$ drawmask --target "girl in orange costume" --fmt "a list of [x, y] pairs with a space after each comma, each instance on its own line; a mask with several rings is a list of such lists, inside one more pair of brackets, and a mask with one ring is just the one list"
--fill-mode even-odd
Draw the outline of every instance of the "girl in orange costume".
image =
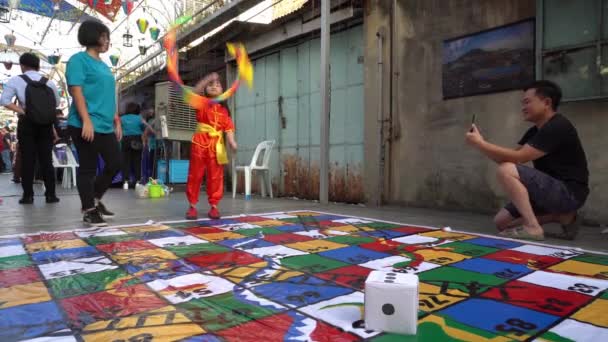
[[[204, 100], [197, 108], [197, 128], [192, 139], [191, 152], [187, 183], [186, 195], [190, 205], [185, 217], [190, 220], [199, 218], [196, 207], [198, 201], [203, 175], [207, 172], [207, 187], [208, 201], [211, 207], [208, 213], [209, 218], [216, 219], [221, 218], [217, 206], [223, 195], [223, 167], [228, 161], [222, 135], [225, 131], [228, 144], [236, 152], [237, 146], [234, 136], [234, 124], [225, 105]], [[198, 94], [202, 93], [208, 97], [216, 97], [224, 92], [217, 73], [212, 73], [198, 82], [193, 91]]]

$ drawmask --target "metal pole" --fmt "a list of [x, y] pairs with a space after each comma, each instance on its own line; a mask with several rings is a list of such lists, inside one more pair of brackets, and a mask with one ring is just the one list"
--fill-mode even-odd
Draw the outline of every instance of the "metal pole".
[[56, 11], [52, 13], [54, 14], [53, 15], [50, 20], [46, 28], [46, 29], [43, 34], [39, 44], [42, 45], [43, 42], [51, 26], [53, 21], [54, 21], [56, 15]]
[[320, 124], [320, 192], [319, 197], [322, 204], [328, 204], [329, 188], [329, 155], [330, 101], [330, 67], [329, 63], [330, 53], [330, 0], [321, 0], [321, 42], [320, 93], [321, 101]]

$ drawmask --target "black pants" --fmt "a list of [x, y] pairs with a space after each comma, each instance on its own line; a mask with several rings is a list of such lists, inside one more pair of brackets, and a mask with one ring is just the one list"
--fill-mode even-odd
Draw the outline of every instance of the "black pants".
[[[79, 167], [77, 177], [77, 185], [82, 205], [82, 210], [92, 209], [95, 205], [94, 198], [101, 199], [104, 194], [111, 184], [113, 176], [119, 171], [121, 164], [118, 142], [114, 133], [103, 134], [99, 133], [94, 133], [94, 138], [92, 142], [85, 141], [82, 137], [82, 129], [71, 126], [69, 126], [70, 135], [76, 147], [79, 161]], [[100, 176], [96, 176], [98, 163], [98, 156], [100, 154], [105, 164], [103, 172]]]
[[122, 169], [123, 181], [126, 182], [130, 181], [130, 172], [133, 168], [134, 172], [135, 183], [141, 181], [141, 173], [142, 153], [142, 149], [136, 150], [131, 147], [131, 140], [137, 140], [141, 141], [141, 136], [137, 135], [138, 136], [125, 136], [122, 141], [121, 145], [123, 160]]
[[45, 196], [50, 197], [56, 196], [55, 187], [54, 169], [52, 163], [52, 156], [53, 138], [52, 125], [41, 126], [33, 123], [25, 117], [19, 117], [17, 132], [21, 159], [21, 173], [23, 193], [23, 197], [30, 197], [34, 195], [33, 188], [33, 184], [36, 162], [38, 161], [39, 168], [45, 183]]

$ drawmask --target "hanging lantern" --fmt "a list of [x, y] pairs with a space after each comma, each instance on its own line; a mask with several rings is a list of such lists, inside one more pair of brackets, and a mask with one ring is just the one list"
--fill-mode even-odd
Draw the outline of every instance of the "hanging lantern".
[[58, 55], [50, 55], [46, 57], [48, 58], [47, 59], [48, 63], [54, 66], [58, 64], [60, 60], [60, 56]]
[[160, 33], [160, 29], [157, 27], [151, 27], [149, 30], [150, 36], [152, 39], [152, 40], [156, 41], [158, 38]]
[[146, 32], [149, 23], [147, 19], [143, 18], [141, 18], [137, 20], [137, 25], [139, 30], [141, 34], [144, 34]]
[[6, 69], [7, 70], [11, 70], [11, 69], [13, 65], [13, 63], [9, 61], [7, 62], [2, 62], [4, 66]]
[[4, 5], [0, 5], [0, 23], [9, 23], [10, 21], [10, 12], [11, 12], [10, 8], [9, 8]]
[[122, 0], [122, 6], [123, 10], [126, 15], [130, 15], [133, 9], [133, 0]]
[[11, 34], [5, 34], [4, 38], [5, 38], [6, 43], [8, 47], [12, 47], [15, 45], [16, 37], [13, 33], [9, 33]]
[[96, 8], [98, 1], [99, 0], [88, 0], [88, 3], [91, 8]]
[[116, 54], [114, 54], [109, 56], [112, 66], [115, 67], [117, 66], [120, 58], [120, 56]]
[[18, 8], [20, 4], [21, 0], [9, 0], [8, 2], [10, 11], [11, 10], [14, 10]]
[[132, 44], [133, 35], [130, 34], [128, 30], [127, 29], [127, 34], [126, 32], [123, 36], [123, 46], [126, 47], [130, 47], [134, 46]]
[[53, 9], [54, 11], [58, 11], [60, 10], [60, 6], [61, 0], [52, 0], [52, 1], [54, 5], [53, 4]]
[[140, 45], [139, 48], [140, 55], [144, 56], [145, 55], [147, 51], [147, 47], [142, 45]]

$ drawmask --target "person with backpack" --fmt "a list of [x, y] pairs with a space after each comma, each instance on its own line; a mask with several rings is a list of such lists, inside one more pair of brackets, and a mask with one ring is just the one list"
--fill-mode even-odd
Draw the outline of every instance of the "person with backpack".
[[[21, 182], [23, 190], [23, 195], [19, 202], [21, 204], [32, 204], [34, 200], [33, 182], [36, 160], [38, 160], [45, 183], [45, 195], [47, 203], [59, 203], [55, 190], [55, 181], [52, 160], [53, 134], [53, 124], [55, 120], [55, 111], [60, 99], [56, 85], [45, 77], [39, 72], [40, 66], [40, 60], [34, 53], [23, 53], [20, 58], [20, 65], [23, 74], [12, 78], [5, 85], [4, 90], [0, 99], [0, 104], [18, 114], [17, 139], [18, 137], [21, 160]], [[14, 96], [18, 99], [18, 103], [13, 103]]]
[[[81, 201], [84, 224], [97, 227], [108, 226], [104, 218], [115, 216], [101, 201], [104, 194], [111, 185], [113, 177], [119, 170], [121, 166], [121, 156], [119, 142], [122, 138], [122, 124], [117, 112], [115, 78], [107, 64], [102, 61], [100, 54], [108, 51], [110, 42], [110, 33], [109, 28], [99, 21], [93, 19], [82, 22], [78, 31], [78, 41], [86, 50], [75, 54], [69, 59], [66, 69], [67, 84], [73, 99], [68, 118], [68, 127], [72, 140], [76, 147], [79, 160], [79, 168], [77, 178], [77, 185]], [[103, 172], [97, 177], [98, 155], [102, 157], [104, 164]]]

